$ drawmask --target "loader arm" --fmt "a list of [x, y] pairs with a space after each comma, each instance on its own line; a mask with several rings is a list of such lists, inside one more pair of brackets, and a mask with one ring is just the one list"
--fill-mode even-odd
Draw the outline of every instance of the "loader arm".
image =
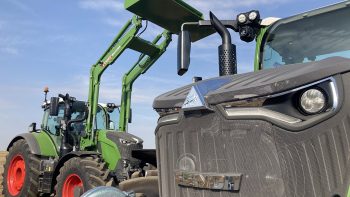
[[[138, 60], [130, 70], [124, 75], [122, 83], [122, 94], [121, 101], [120, 110], [119, 131], [127, 131], [127, 124], [131, 122], [131, 101], [132, 87], [135, 80], [142, 74], [146, 73], [149, 68], [154, 64], [165, 51], [172, 39], [169, 31], [165, 30], [162, 34], [158, 35], [153, 41], [152, 43], [158, 47], [159, 51], [154, 54], [149, 56], [144, 54], [142, 54]], [[161, 39], [163, 37], [164, 40], [158, 45], [156, 45]]]
[[[126, 131], [128, 122], [130, 115], [130, 107], [132, 87], [133, 82], [142, 74], [146, 72], [157, 60], [165, 51], [171, 40], [171, 33], [166, 30], [155, 38], [152, 43], [139, 37], [138, 33], [142, 26], [142, 18], [135, 15], [132, 19], [127, 22], [118, 34], [105, 52], [100, 58], [92, 67], [90, 71], [90, 79], [88, 99], [89, 107], [89, 112], [86, 127], [86, 134], [81, 141], [81, 148], [85, 148], [94, 145], [96, 140], [95, 135], [96, 126], [95, 121], [98, 106], [100, 82], [101, 82], [101, 77], [106, 69], [115, 62], [126, 49], [130, 49], [141, 53], [140, 57], [131, 69], [124, 76], [122, 85], [121, 110], [119, 128], [120, 131]], [[158, 45], [156, 44], [163, 36], [164, 40]]]

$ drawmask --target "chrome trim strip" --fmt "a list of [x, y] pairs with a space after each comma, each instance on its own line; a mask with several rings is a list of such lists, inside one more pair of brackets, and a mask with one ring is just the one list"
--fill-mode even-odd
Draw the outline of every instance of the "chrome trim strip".
[[291, 124], [302, 122], [302, 120], [297, 118], [293, 117], [274, 111], [264, 108], [255, 107], [243, 108], [238, 108], [232, 107], [234, 108], [226, 108], [224, 109], [227, 115], [227, 116], [231, 117], [244, 118], [250, 118], [253, 116], [260, 117], [264, 117], [279, 121], [280, 121]]
[[296, 88], [291, 90], [275, 94], [270, 96], [266, 96], [266, 98], [272, 98], [288, 94], [294, 92], [310, 87], [321, 83], [326, 81], [330, 81], [335, 83], [335, 81], [333, 77], [329, 77], [325, 78], [315, 82], [302, 86]]
[[158, 120], [158, 124], [170, 122], [175, 121], [177, 121], [179, 117], [179, 114], [177, 113], [175, 114], [173, 114], [162, 117]]
[[[240, 118], [253, 118], [251, 117], [266, 118], [286, 123], [293, 124], [303, 122], [303, 120], [294, 117], [278, 112], [274, 111], [261, 107], [226, 107], [228, 108], [223, 107], [224, 111], [226, 112], [227, 116], [239, 119]], [[339, 94], [337, 85], [334, 77], [327, 77], [327, 78], [308, 84], [291, 90], [264, 97], [255, 97], [258, 98], [272, 98], [281, 96], [302, 90], [313, 86], [321, 83], [329, 81], [329, 85], [331, 90], [331, 97], [333, 101], [331, 111], [333, 111], [337, 109], [339, 105]]]
[[327, 77], [327, 78], [311, 83], [294, 89], [280, 93], [265, 97], [268, 98], [272, 98], [288, 94], [294, 92], [304, 89], [308, 88], [315, 85], [328, 81], [329, 81], [331, 92], [332, 99], [333, 103], [331, 111], [332, 110], [338, 109], [337, 108], [339, 104], [339, 94], [338, 89], [336, 83], [336, 79], [335, 81], [334, 77]]
[[337, 108], [339, 104], [339, 98], [338, 89], [334, 79], [332, 77], [330, 84], [330, 85], [332, 96], [333, 103], [332, 110], [338, 109]]

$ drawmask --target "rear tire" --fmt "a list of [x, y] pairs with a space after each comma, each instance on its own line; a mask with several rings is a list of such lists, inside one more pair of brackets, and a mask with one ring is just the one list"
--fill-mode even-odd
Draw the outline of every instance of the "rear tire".
[[16, 141], [9, 150], [9, 154], [7, 155], [6, 160], [4, 167], [3, 180], [3, 192], [2, 192], [5, 197], [17, 197], [22, 196], [35, 197], [39, 195], [37, 190], [38, 190], [39, 169], [40, 161], [38, 157], [31, 153], [29, 146], [24, 139], [19, 139], [21, 140]]
[[80, 194], [89, 190], [95, 187], [101, 186], [105, 186], [111, 179], [109, 176], [109, 171], [105, 163], [97, 156], [89, 156], [87, 157], [75, 157], [70, 159], [66, 162], [64, 164], [60, 171], [59, 175], [57, 177], [57, 183], [55, 187], [56, 195], [58, 197], [74, 197], [74, 193], [80, 190]]

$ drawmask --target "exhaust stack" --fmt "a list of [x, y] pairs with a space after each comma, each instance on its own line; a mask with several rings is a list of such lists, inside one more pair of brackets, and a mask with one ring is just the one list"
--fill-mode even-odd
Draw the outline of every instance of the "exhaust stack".
[[237, 67], [236, 50], [236, 46], [232, 43], [230, 34], [226, 27], [224, 26], [212, 12], [210, 12], [210, 19], [211, 23], [215, 29], [220, 35], [222, 39], [222, 43], [223, 44], [218, 47], [219, 59], [219, 75], [222, 76], [237, 74]]

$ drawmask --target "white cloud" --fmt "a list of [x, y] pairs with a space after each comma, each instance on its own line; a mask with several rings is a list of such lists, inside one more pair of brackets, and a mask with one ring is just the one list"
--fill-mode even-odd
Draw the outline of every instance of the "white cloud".
[[108, 10], [113, 11], [119, 11], [124, 9], [123, 3], [122, 2], [124, 1], [112, 0], [82, 0], [79, 2], [79, 6], [84, 9], [89, 9], [99, 11], [104, 11]]
[[[89, 79], [88, 74], [84, 75], [78, 75], [74, 77], [74, 79], [69, 80], [65, 83], [57, 85], [49, 86], [50, 90], [52, 90], [51, 95], [55, 95], [59, 93], [68, 93], [75, 97], [79, 100], [86, 100], [88, 95]], [[120, 102], [121, 96], [121, 81], [115, 80], [122, 77], [111, 78], [112, 75], [105, 74], [107, 75], [102, 76], [103, 80], [100, 87], [100, 96], [99, 102], [113, 102], [117, 103]], [[149, 87], [144, 87], [134, 86], [132, 94], [132, 104], [144, 104], [151, 105], [155, 97], [166, 91], [166, 89], [158, 86], [154, 86], [150, 85]], [[151, 82], [151, 84], [158, 83], [179, 83], [174, 81], [169, 81], [159, 78], [149, 77], [143, 76], [143, 81]]]
[[31, 14], [34, 15], [35, 15], [35, 11], [30, 7], [20, 1], [16, 0], [7, 0], [8, 3], [10, 3], [19, 9], [26, 12]]
[[14, 55], [18, 55], [19, 53], [18, 49], [13, 47], [0, 47], [0, 51], [7, 54]]
[[69, 34], [53, 34], [51, 35], [47, 35], [46, 40], [50, 43], [73, 43], [77, 42], [80, 38], [80, 37]]
[[106, 18], [102, 20], [104, 21], [103, 22], [108, 25], [115, 27], [119, 27], [123, 26], [126, 22], [126, 20], [124, 21], [125, 20], [120, 20], [119, 18], [119, 20], [116, 18]]
[[29, 39], [26, 39], [20, 35], [1, 35], [0, 38], [0, 45], [3, 46], [14, 46], [26, 44], [31, 43], [31, 42], [27, 40]]

